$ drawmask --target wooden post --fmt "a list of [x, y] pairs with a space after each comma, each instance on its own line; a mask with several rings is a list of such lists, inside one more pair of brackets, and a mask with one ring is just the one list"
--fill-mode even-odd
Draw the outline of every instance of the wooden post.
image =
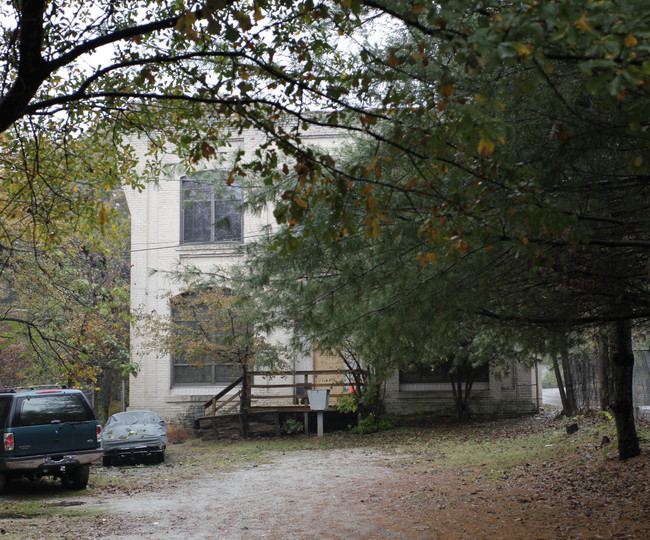
[[247, 371], [245, 364], [241, 367], [243, 372], [240, 411], [242, 419], [242, 435], [244, 439], [248, 438], [249, 427], [248, 424], [248, 413], [250, 408], [251, 394], [250, 382], [249, 378], [250, 376]]

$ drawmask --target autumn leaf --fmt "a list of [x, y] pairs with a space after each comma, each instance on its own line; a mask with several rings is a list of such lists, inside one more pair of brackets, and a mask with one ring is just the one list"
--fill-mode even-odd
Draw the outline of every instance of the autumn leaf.
[[632, 31], [625, 37], [623, 42], [626, 47], [631, 48], [637, 45], [638, 43], [637, 39], [635, 37], [633, 32]]
[[99, 225], [103, 227], [107, 222], [108, 220], [108, 214], [106, 206], [102, 206], [99, 211], [98, 216], [98, 221]]
[[448, 97], [450, 97], [454, 92], [454, 87], [451, 85], [444, 85], [440, 87], [440, 92], [443, 96]]
[[418, 181], [418, 177], [411, 177], [407, 182], [404, 187], [405, 191], [409, 191], [413, 189], [417, 186]]
[[588, 32], [593, 32], [587, 21], [587, 14], [583, 13], [581, 17], [578, 21], [575, 22], [575, 25], [580, 31], [585, 32], [590, 31]]
[[527, 56], [530, 56], [533, 52], [533, 48], [532, 44], [528, 43], [523, 45], [518, 46], [517, 53], [517, 54], [519, 58], [523, 58]]
[[189, 39], [196, 41], [198, 38], [197, 32], [193, 29], [193, 25], [196, 20], [196, 15], [188, 10], [183, 16], [179, 17], [176, 25], [176, 29], [181, 32], [188, 36]]
[[495, 144], [487, 137], [483, 136], [479, 141], [478, 148], [478, 152], [486, 157], [487, 157], [493, 153], [495, 148]]

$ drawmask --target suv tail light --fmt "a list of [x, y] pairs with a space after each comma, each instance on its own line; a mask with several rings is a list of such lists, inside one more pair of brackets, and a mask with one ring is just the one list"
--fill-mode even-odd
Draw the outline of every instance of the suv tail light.
[[13, 451], [14, 449], [14, 434], [12, 433], [5, 433], [4, 436], [4, 450], [7, 451]]
[[96, 427], [96, 438], [97, 442], [101, 442], [101, 437], [102, 429], [101, 425], [98, 424]]

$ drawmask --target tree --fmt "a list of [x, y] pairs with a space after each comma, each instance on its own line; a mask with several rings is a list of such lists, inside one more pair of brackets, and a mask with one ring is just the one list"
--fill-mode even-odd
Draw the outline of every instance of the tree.
[[142, 314], [137, 318], [149, 337], [147, 347], [172, 357], [173, 362], [200, 368], [211, 365], [223, 370], [226, 377], [233, 380], [256, 367], [265, 366], [271, 368], [281, 366], [283, 362], [281, 346], [270, 345], [252, 322], [253, 301], [250, 297], [219, 285], [216, 280], [205, 279], [200, 282], [192, 280], [181, 293], [170, 298], [171, 310], [170, 315], [156, 314]]
[[[402, 24], [409, 37], [386, 47], [363, 46], [355, 53], [364, 62], [348, 68], [349, 78], [338, 104], [352, 112], [355, 100], [362, 99], [370, 112], [356, 116], [366, 135], [386, 143], [385, 151], [368, 155], [360, 167], [340, 171], [314, 151], [298, 164], [294, 188], [283, 187], [277, 218], [288, 225], [284, 250], [301, 249], [306, 234], [333, 239], [360, 229], [343, 200], [354, 197], [367, 214], [363, 223], [368, 236], [388, 235], [404, 210], [396, 193], [405, 193], [421, 204], [410, 204], [410, 217], [418, 222], [417, 237], [423, 243], [418, 255], [424, 265], [437, 265], [439, 275], [450, 264], [479, 259], [474, 268], [488, 269], [493, 286], [478, 292], [479, 316], [518, 328], [530, 327], [551, 334], [610, 323], [618, 329], [614, 367], [619, 454], [622, 459], [639, 454], [638, 439], [631, 419], [629, 322], [648, 320], [647, 255], [647, 182], [648, 140], [638, 111], [648, 111], [648, 53], [637, 37], [647, 30], [645, 17], [642, 22], [629, 14], [647, 11], [641, 4], [631, 3], [623, 10], [610, 2], [578, 7], [564, 2], [545, 5], [488, 3], [452, 2], [438, 7], [363, 1]], [[412, 173], [395, 183], [383, 173], [397, 159], [410, 162]], [[313, 219], [313, 212], [325, 200], [332, 210], [325, 222]], [[319, 161], [310, 169], [303, 164], [306, 158]], [[375, 188], [380, 185], [390, 188], [380, 196]], [[327, 120], [344, 115], [338, 109]], [[250, 167], [265, 172], [258, 162]]]
[[[7, 257], [0, 278], [6, 292], [0, 303], [3, 307], [4, 318], [0, 324], [5, 341], [14, 346], [5, 348], [6, 352], [18, 349], [28, 366], [15, 374], [11, 384], [27, 384], [61, 382], [75, 386], [97, 388], [102, 403], [99, 409], [107, 418], [110, 405], [119, 389], [119, 378], [136, 368], [129, 361], [129, 257], [125, 250], [128, 240], [123, 221], [114, 220], [103, 236], [89, 238], [82, 232], [63, 238], [63, 243], [54, 249], [50, 246], [35, 246], [18, 240], [14, 241], [11, 256]], [[111, 205], [123, 209], [116, 200]]]
[[[392, 0], [345, 0], [319, 4], [278, 0], [208, 2], [200, 8], [144, 2], [140, 9], [123, 2], [80, 4], [80, 10], [68, 12], [39, 0], [4, 8], [21, 32], [7, 33], [4, 86], [0, 106], [7, 156], [25, 147], [19, 171], [15, 200], [20, 211], [29, 208], [45, 239], [52, 211], [103, 221], [102, 205], [85, 204], [70, 187], [78, 186], [33, 166], [43, 141], [28, 134], [58, 134], [59, 163], [82, 125], [109, 150], [113, 163], [129, 162], [128, 151], [115, 151], [122, 133], [137, 131], [151, 137], [152, 149], [165, 152], [164, 140], [172, 140], [187, 160], [215, 157], [229, 131], [255, 127], [268, 134], [268, 141], [254, 157], [240, 155], [229, 178], [256, 173], [277, 190], [276, 218], [288, 226], [282, 248], [289, 252], [299, 247], [301, 234], [316, 234], [309, 226], [313, 204], [328, 203], [331, 217], [320, 224], [320, 238], [330, 241], [358, 230], [341, 202], [352, 196], [367, 213], [361, 228], [375, 238], [394, 221], [392, 194], [417, 195], [419, 203], [409, 208], [417, 219], [416, 236], [423, 244], [414, 255], [428, 265], [468, 259], [470, 255], [494, 262], [493, 283], [503, 284], [485, 302], [482, 315], [516, 327], [533, 326], [544, 332], [568, 332], [573, 328], [612, 323], [620, 340], [628, 338], [627, 322], [647, 320], [647, 197], [648, 138], [643, 118], [648, 117], [647, 7], [639, 0], [577, 4], [567, 0], [549, 3], [453, 0], [442, 5]], [[302, 136], [308, 123], [337, 127], [383, 143], [383, 152], [355, 168], [344, 170], [327, 151], [310, 148]], [[618, 342], [613, 356], [620, 455], [624, 458], [638, 454], [638, 439], [628, 420], [632, 407], [625, 391], [629, 364], [628, 343]], [[114, 61], [87, 71], [79, 61], [98, 46], [114, 44]], [[410, 163], [412, 172], [395, 183], [383, 179], [384, 168], [396, 157]], [[376, 40], [372, 26], [394, 27], [400, 40]], [[118, 182], [107, 167], [92, 176], [92, 186]], [[388, 187], [381, 198], [370, 187]], [[296, 119], [296, 124], [277, 122], [286, 116]], [[74, 177], [82, 184], [87, 166]], [[336, 46], [340, 43], [350, 46], [349, 55]]]

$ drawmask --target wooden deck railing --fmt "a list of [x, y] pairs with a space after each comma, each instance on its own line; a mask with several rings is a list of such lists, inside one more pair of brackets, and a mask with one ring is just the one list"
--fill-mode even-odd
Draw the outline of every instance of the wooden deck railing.
[[219, 403], [219, 400], [243, 383], [244, 377], [242, 376], [233, 382], [217, 394], [203, 404], [204, 409], [211, 407], [211, 412], [205, 416], [215, 416], [219, 411], [219, 414], [226, 414], [233, 411], [236, 408], [241, 404], [237, 401], [232, 407], [224, 408], [229, 404], [241, 396], [241, 390], [238, 391], [223, 402]]
[[[330, 405], [336, 403], [338, 398], [350, 392], [351, 387], [360, 392], [364, 373], [357, 370], [299, 370], [277, 372], [251, 371], [240, 377], [203, 404], [207, 416], [230, 413], [238, 409], [242, 411], [281, 410], [309, 410], [308, 389], [330, 389]], [[291, 378], [294, 382], [287, 382], [287, 378]], [[302, 377], [303, 381], [295, 381]]]

